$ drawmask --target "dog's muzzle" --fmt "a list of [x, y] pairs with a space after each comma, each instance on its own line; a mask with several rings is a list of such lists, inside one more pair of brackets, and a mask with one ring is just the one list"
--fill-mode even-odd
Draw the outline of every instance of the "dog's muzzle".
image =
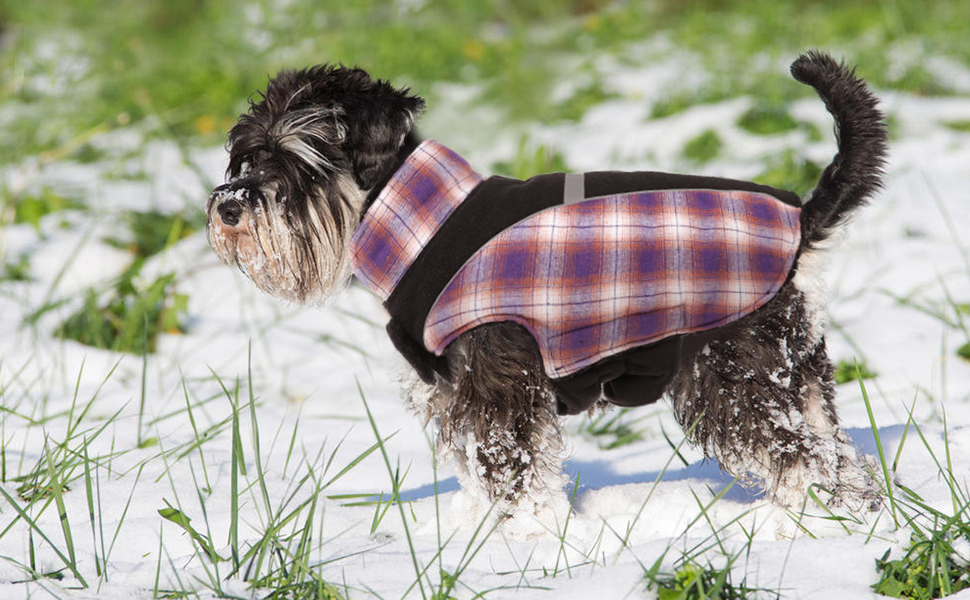
[[211, 220], [212, 216], [211, 212], [213, 205], [223, 224], [230, 227], [238, 226], [242, 215], [247, 206], [264, 203], [263, 193], [257, 188], [245, 186], [238, 186], [228, 182], [215, 188], [209, 198], [208, 212]]

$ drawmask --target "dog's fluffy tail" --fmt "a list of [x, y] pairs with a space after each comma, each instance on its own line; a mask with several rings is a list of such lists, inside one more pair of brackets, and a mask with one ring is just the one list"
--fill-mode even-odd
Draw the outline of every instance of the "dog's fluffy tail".
[[813, 246], [829, 237], [857, 207], [864, 205], [870, 196], [881, 187], [887, 147], [887, 131], [883, 115], [877, 107], [877, 100], [853, 69], [820, 52], [812, 51], [799, 57], [790, 67], [794, 79], [813, 87], [824, 102], [835, 121], [838, 152], [831, 163], [824, 171], [817, 186], [802, 212], [802, 234], [805, 242]]

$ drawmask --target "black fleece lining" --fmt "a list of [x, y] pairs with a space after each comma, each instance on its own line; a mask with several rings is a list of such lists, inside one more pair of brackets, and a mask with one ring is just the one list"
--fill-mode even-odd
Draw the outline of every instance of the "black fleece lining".
[[562, 415], [573, 415], [589, 410], [602, 396], [615, 406], [632, 407], [654, 403], [660, 398], [679, 367], [683, 336], [674, 336], [648, 345], [637, 347], [606, 358], [574, 374], [550, 381], [557, 395], [557, 412]]
[[[489, 178], [476, 187], [454, 211], [419, 254], [385, 302], [385, 307], [405, 332], [422, 345], [425, 322], [433, 305], [457, 272], [485, 243], [513, 225], [542, 210], [562, 204], [565, 178], [563, 172], [536, 176], [524, 181], [495, 176]], [[720, 178], [652, 172], [603, 172], [585, 173], [585, 198], [664, 190], [682, 189], [754, 192], [770, 195], [787, 204], [797, 207], [801, 205], [798, 194], [750, 182]]]
[[585, 198], [593, 198], [644, 191], [676, 190], [680, 189], [693, 190], [742, 191], [769, 195], [790, 206], [801, 207], [800, 197], [793, 192], [751, 182], [722, 178], [654, 172], [624, 172], [602, 171], [585, 174]]

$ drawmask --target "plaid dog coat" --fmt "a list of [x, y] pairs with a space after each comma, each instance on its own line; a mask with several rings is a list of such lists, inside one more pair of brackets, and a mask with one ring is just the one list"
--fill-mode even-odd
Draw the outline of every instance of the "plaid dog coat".
[[718, 328], [755, 311], [773, 297], [788, 278], [800, 244], [799, 198], [793, 193], [746, 182], [649, 172], [631, 173], [542, 174], [525, 182], [496, 176], [485, 180], [455, 153], [430, 139], [420, 145], [391, 179], [364, 216], [352, 240], [350, 252], [356, 277], [384, 300], [392, 319], [388, 329], [396, 346], [426, 379], [433, 379], [432, 371], [447, 373], [439, 357], [451, 341], [481, 323], [517, 321], [533, 335], [560, 401], [560, 411], [573, 414], [589, 407], [602, 395], [615, 404], [630, 406], [656, 401], [675, 371], [682, 335]]

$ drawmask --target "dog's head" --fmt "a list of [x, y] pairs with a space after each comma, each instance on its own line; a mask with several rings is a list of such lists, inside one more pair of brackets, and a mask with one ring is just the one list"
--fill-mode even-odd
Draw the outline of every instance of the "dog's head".
[[350, 277], [346, 247], [360, 219], [367, 194], [390, 174], [404, 141], [425, 101], [373, 78], [360, 69], [324, 65], [297, 71], [284, 71], [271, 80], [263, 92], [230, 130], [227, 145], [230, 155], [226, 183], [215, 188], [207, 202], [207, 234], [210, 245], [225, 263], [237, 265], [261, 290], [282, 298], [303, 303], [321, 303]]

